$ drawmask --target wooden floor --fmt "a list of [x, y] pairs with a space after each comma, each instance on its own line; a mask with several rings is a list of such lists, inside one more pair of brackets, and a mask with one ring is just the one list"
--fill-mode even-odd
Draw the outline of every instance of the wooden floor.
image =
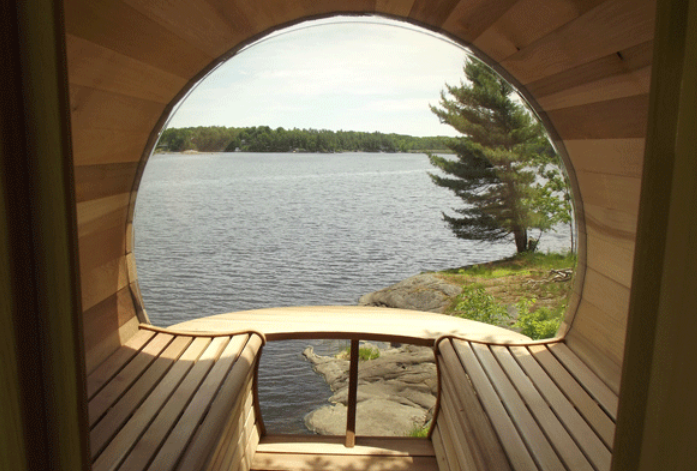
[[268, 341], [290, 339], [337, 338], [401, 342], [428, 346], [432, 346], [436, 339], [444, 335], [451, 335], [463, 337], [476, 341], [495, 343], [530, 343], [528, 337], [500, 328], [477, 322], [439, 314], [398, 309], [349, 306], [312, 306], [263, 309], [230, 313], [207, 317], [182, 323], [171, 327], [175, 331], [210, 332], [227, 332], [233, 330], [247, 330], [262, 332]]
[[252, 463], [252, 471], [318, 471], [322, 470], [371, 471], [439, 471], [432, 443], [426, 439], [357, 437], [355, 447], [347, 448], [343, 445], [345, 437], [331, 437], [311, 435], [298, 436], [268, 435], [262, 438]]

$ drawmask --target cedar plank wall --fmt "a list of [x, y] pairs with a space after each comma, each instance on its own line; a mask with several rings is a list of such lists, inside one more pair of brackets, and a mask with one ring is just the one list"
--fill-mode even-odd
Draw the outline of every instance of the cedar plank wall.
[[65, 0], [65, 7], [82, 280], [87, 367], [90, 371], [136, 330], [137, 322], [128, 284], [137, 282], [133, 268], [129, 279], [130, 227], [131, 209], [149, 135], [165, 110], [187, 84], [218, 57], [264, 31], [314, 15], [325, 15], [334, 12], [374, 12], [405, 19], [446, 33], [476, 49], [525, 88], [542, 115], [552, 123], [569, 156], [580, 215], [580, 270], [586, 272], [577, 289], [578, 309], [567, 316], [567, 344], [617, 393], [622, 361], [646, 123], [655, 5], [655, 0], [335, 0], [319, 2], [308, 0], [206, 0], [162, 3], [154, 0]]

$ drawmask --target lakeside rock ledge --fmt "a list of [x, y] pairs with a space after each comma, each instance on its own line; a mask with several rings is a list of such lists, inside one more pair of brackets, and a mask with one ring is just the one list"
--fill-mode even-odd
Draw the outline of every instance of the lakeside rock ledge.
[[459, 295], [462, 291], [462, 287], [449, 282], [431, 273], [423, 273], [406, 279], [386, 288], [362, 296], [359, 300], [358, 306], [369, 306], [397, 308], [424, 311], [438, 313], [443, 313], [453, 297]]
[[[380, 358], [360, 362], [358, 380], [357, 435], [404, 436], [416, 428], [422, 427], [431, 419], [436, 400], [437, 386], [436, 368], [432, 348], [406, 345], [397, 348], [380, 349]], [[302, 353], [313, 365], [313, 370], [323, 376], [334, 394], [328, 401], [332, 404], [320, 408], [308, 414], [305, 418], [306, 427], [315, 433], [331, 435], [344, 435], [346, 428], [349, 360], [341, 357], [316, 355], [310, 346]], [[374, 348], [378, 348], [369, 344], [362, 344]]]

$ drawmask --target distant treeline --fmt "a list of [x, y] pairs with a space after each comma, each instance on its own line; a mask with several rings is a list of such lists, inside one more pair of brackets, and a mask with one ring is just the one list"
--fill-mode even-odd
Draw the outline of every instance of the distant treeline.
[[190, 150], [205, 152], [232, 152], [236, 151], [251, 152], [349, 152], [353, 151], [368, 152], [397, 152], [448, 151], [447, 143], [453, 138], [440, 136], [436, 137], [418, 137], [396, 134], [371, 133], [350, 131], [332, 131], [328, 130], [271, 128], [267, 126], [241, 128], [209, 127], [170, 128], [164, 131], [157, 145], [157, 151], [180, 152]]

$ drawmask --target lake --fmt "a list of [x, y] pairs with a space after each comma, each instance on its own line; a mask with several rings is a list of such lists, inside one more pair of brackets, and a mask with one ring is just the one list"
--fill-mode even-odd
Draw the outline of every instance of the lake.
[[[167, 326], [202, 316], [266, 307], [316, 305], [355, 305], [360, 296], [424, 271], [437, 270], [494, 260], [512, 255], [516, 251], [513, 242], [479, 243], [457, 239], [443, 221], [440, 214], [460, 206], [460, 200], [447, 190], [434, 186], [427, 173], [434, 170], [424, 154], [349, 153], [335, 154], [212, 153], [208, 154], [156, 154], [149, 159], [139, 191], [134, 222], [135, 232], [134, 250], [144, 304], [153, 325]], [[260, 395], [264, 419], [271, 433], [303, 433], [303, 415], [326, 402], [330, 390], [299, 354], [308, 341], [292, 341], [268, 344], [261, 359]], [[569, 250], [569, 227], [561, 227], [559, 233], [544, 234], [540, 250]], [[344, 346], [335, 342], [314, 342], [315, 350], [328, 353]]]

